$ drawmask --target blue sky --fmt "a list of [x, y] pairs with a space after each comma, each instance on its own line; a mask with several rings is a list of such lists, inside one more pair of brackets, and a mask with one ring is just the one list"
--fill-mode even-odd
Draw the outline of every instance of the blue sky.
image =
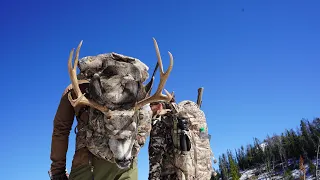
[[[198, 87], [204, 87], [203, 104], [212, 138], [211, 145], [216, 157], [228, 149], [233, 149], [252, 142], [253, 137], [264, 138], [267, 134], [280, 133], [286, 128], [296, 128], [301, 118], [312, 119], [319, 115], [319, 87], [320, 46], [319, 1], [274, 1], [179, 1], [102, 1], [41, 1], [3, 0], [0, 4], [1, 38], [0, 43], [2, 87], [0, 91], [2, 99], [2, 128], [0, 132], [1, 147], [0, 154], [0, 169], [3, 179], [25, 179], [42, 180], [48, 178], [47, 172], [51, 162], [49, 157], [54, 115], [62, 93], [70, 82], [67, 70], [67, 60], [70, 50], [78, 45], [80, 40], [84, 40], [80, 56], [96, 55], [102, 53], [115, 52], [139, 58], [149, 66], [151, 74], [156, 62], [156, 58], [152, 37], [157, 39], [166, 69], [169, 63], [168, 50], [174, 55], [174, 67], [166, 86], [169, 91], [175, 91], [178, 100], [196, 100]], [[139, 156], [139, 179], [147, 179], [148, 167], [147, 147], [143, 147]], [[72, 129], [67, 162], [69, 172], [74, 150], [74, 134]]]

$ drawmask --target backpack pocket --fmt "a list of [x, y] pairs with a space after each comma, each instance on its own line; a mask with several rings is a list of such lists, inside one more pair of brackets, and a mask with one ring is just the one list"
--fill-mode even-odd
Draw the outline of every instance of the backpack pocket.
[[[195, 167], [193, 154], [193, 150], [191, 147], [191, 150], [187, 152], [183, 152], [177, 149], [175, 149], [175, 153], [174, 164], [177, 169], [178, 169], [177, 174], [180, 180], [181, 179], [193, 179], [194, 176], [195, 178]], [[186, 178], [187, 177], [189, 178]]]

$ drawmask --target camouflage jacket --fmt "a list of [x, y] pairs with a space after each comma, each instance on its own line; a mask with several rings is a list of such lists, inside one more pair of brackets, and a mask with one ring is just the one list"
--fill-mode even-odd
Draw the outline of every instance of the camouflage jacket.
[[[65, 171], [66, 167], [66, 156], [68, 148], [69, 139], [69, 135], [74, 121], [74, 117], [77, 116], [78, 121], [77, 128], [78, 131], [76, 135], [76, 150], [73, 159], [72, 164], [72, 168], [78, 167], [82, 165], [88, 164], [89, 160], [88, 158], [89, 152], [86, 147], [84, 126], [88, 123], [88, 119], [89, 115], [88, 111], [81, 111], [84, 109], [79, 107], [73, 108], [69, 101], [67, 93], [71, 91], [73, 93], [71, 86], [68, 86], [64, 92], [61, 98], [54, 118], [50, 158], [52, 162], [50, 168], [52, 175], [58, 174]], [[146, 121], [140, 123], [138, 127], [138, 132], [134, 146], [133, 153], [138, 154], [140, 149], [145, 143], [146, 139], [149, 134], [151, 127], [150, 122]], [[79, 87], [83, 93], [88, 86], [88, 83], [79, 82]]]

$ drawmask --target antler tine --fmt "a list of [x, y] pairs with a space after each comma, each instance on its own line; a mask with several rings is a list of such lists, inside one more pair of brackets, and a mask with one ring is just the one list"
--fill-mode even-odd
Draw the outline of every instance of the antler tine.
[[149, 103], [159, 101], [168, 101], [168, 102], [172, 99], [172, 95], [165, 89], [164, 90], [166, 94], [167, 95], [163, 95], [162, 92], [163, 89], [170, 74], [173, 67], [173, 58], [172, 54], [168, 51], [168, 52], [170, 59], [170, 64], [166, 72], [163, 71], [163, 66], [161, 57], [158, 45], [154, 37], [153, 39], [159, 66], [160, 72], [160, 81], [157, 89], [154, 95], [151, 96], [142, 100], [136, 104], [135, 108], [138, 109], [143, 106]]
[[71, 50], [68, 61], [68, 70], [73, 89], [75, 93], [76, 97], [76, 98], [74, 101], [71, 95], [71, 92], [68, 93], [68, 98], [72, 106], [75, 107], [79, 105], [86, 105], [94, 108], [100, 111], [104, 112], [108, 111], [108, 108], [100, 105], [94, 102], [87, 99], [81, 91], [79, 85], [76, 73], [78, 62], [79, 54], [81, 46], [83, 41], [81, 41], [78, 46], [76, 51], [74, 63], [73, 67], [72, 65], [72, 61], [74, 49]]
[[78, 62], [79, 52], [83, 41], [81, 41], [78, 46], [76, 52], [74, 66], [72, 66], [72, 61], [74, 50], [74, 48], [71, 50], [68, 61], [68, 68], [69, 74], [72, 84], [73, 89], [78, 97], [80, 97], [82, 93], [81, 92], [79, 87], [77, 78], [76, 73], [76, 69]]
[[156, 50], [156, 54], [157, 56], [158, 62], [160, 69], [160, 82], [157, 90], [155, 94], [157, 94], [161, 93], [162, 89], [163, 89], [169, 75], [172, 69], [173, 65], [173, 58], [172, 54], [168, 51], [168, 52], [170, 59], [170, 63], [169, 67], [165, 73], [164, 74], [163, 67], [160, 51], [156, 40], [154, 39], [156, 38], [153, 38], [154, 44]]

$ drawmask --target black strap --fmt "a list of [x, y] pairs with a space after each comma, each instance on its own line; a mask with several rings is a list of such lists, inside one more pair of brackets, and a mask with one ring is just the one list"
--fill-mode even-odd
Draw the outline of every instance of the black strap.
[[[152, 88], [155, 74], [157, 69], [158, 69], [159, 65], [158, 61], [151, 77], [151, 79], [149, 83], [144, 87], [149, 90], [148, 91], [147, 93], [152, 93], [151, 92]], [[147, 94], [149, 95], [151, 94]]]
[[[90, 106], [85, 106], [83, 107], [79, 110], [78, 115], [76, 115], [77, 122], [81, 121], [80, 120], [81, 115], [85, 112], [88, 111], [89, 107]], [[77, 134], [78, 124], [77, 124], [74, 130], [74, 133]]]
[[155, 75], [157, 69], [158, 69], [159, 64], [158, 61], [154, 70], [151, 78], [153, 78]]
[[91, 152], [89, 151], [88, 150], [89, 164], [92, 176], [92, 180], [94, 180], [94, 175], [93, 170], [94, 172], [93, 160], [93, 156]]

